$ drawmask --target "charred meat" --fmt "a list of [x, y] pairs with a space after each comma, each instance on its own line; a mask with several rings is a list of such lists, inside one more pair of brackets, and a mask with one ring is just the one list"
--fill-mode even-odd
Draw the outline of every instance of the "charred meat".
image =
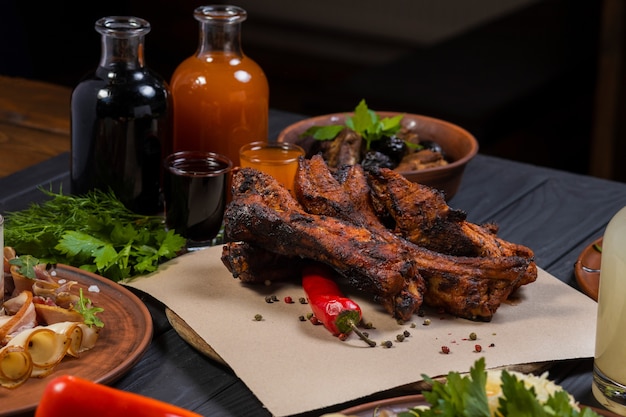
[[[468, 236], [473, 224], [466, 222], [464, 213], [449, 208], [439, 193], [427, 187], [403, 190], [413, 183], [404, 184], [384, 169], [368, 173], [359, 165], [351, 165], [338, 170], [331, 170], [320, 155], [307, 159], [301, 159], [294, 187], [296, 199], [271, 177], [252, 169], [240, 169], [233, 178], [233, 198], [225, 213], [225, 234], [230, 243], [224, 246], [222, 260], [232, 274], [246, 282], [285, 279], [299, 270], [299, 262], [309, 259], [325, 263], [333, 267], [354, 287], [370, 293], [396, 318], [408, 320], [423, 304], [443, 309], [455, 315], [474, 320], [490, 320], [501, 303], [523, 283], [530, 282], [531, 252], [517, 251], [481, 252], [472, 234]], [[262, 271], [269, 263], [289, 266], [274, 269], [270, 277]], [[448, 242], [449, 237], [437, 235], [451, 233], [459, 242]], [[491, 244], [507, 243], [493, 240], [494, 232], [489, 230]], [[402, 205], [394, 201], [406, 198]], [[409, 237], [413, 235], [417, 236], [414, 242]], [[383, 212], [392, 215], [380, 217]], [[414, 228], [422, 230], [423, 237]], [[411, 207], [410, 198], [416, 205]]]

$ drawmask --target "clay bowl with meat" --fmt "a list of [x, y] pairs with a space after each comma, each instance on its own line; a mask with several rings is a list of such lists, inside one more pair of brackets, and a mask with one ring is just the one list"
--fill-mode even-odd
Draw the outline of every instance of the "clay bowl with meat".
[[[459, 189], [465, 168], [478, 152], [478, 142], [472, 134], [458, 125], [439, 119], [422, 115], [396, 112], [376, 111], [380, 118], [393, 117], [403, 113], [402, 127], [416, 134], [420, 141], [424, 141], [436, 144], [441, 148], [448, 164], [411, 170], [395, 169], [412, 182], [424, 184], [440, 190], [444, 193], [447, 200], [451, 199]], [[282, 130], [277, 139], [280, 142], [287, 142], [299, 144], [307, 151], [307, 158], [319, 152], [319, 141], [310, 136], [301, 135], [313, 126], [341, 125], [345, 123], [346, 116], [354, 113], [335, 113], [305, 119], [291, 125]]]

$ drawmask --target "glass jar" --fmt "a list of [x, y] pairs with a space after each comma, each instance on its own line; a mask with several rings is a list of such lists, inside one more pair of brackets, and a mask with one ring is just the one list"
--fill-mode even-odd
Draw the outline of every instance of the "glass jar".
[[149, 23], [142, 18], [114, 16], [100, 19], [95, 23], [95, 30], [101, 34], [101, 58], [98, 66], [93, 72], [86, 75], [73, 90], [71, 98], [71, 191], [75, 194], [83, 194], [92, 189], [112, 190], [128, 209], [141, 214], [157, 214], [163, 209], [161, 186], [163, 169], [162, 162], [167, 154], [171, 153], [173, 106], [171, 93], [166, 81], [160, 76], [146, 67], [144, 61], [144, 40], [151, 28]]
[[194, 17], [199, 23], [200, 30], [198, 47], [195, 55], [187, 58], [176, 68], [170, 83], [174, 100], [174, 151], [198, 150], [209, 151], [225, 155], [237, 166], [239, 159], [239, 149], [246, 143], [267, 140], [268, 128], [269, 87], [265, 74], [258, 64], [241, 51], [241, 25], [247, 18], [247, 12], [239, 7], [228, 5], [199, 6], [194, 12]]
[[602, 242], [602, 251], [598, 299], [598, 307], [592, 389], [593, 395], [603, 406], [620, 415], [626, 416], [626, 334], [624, 330], [626, 326], [626, 206], [611, 219], [606, 228]]

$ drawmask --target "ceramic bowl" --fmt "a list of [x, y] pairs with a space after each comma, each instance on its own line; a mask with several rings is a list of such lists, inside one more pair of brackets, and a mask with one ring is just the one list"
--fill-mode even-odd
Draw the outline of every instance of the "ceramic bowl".
[[[402, 122], [404, 126], [416, 132], [422, 140], [430, 140], [440, 145], [449, 161], [448, 165], [418, 170], [401, 172], [405, 177], [411, 181], [436, 188], [444, 192], [446, 199], [452, 198], [458, 190], [466, 166], [478, 152], [478, 142], [472, 134], [459, 126], [443, 120], [421, 115], [405, 113]], [[315, 139], [299, 136], [310, 127], [316, 125], [344, 124], [346, 115], [352, 113], [335, 113], [304, 119], [283, 129], [276, 140], [280, 141], [296, 143], [308, 151], [312, 150]], [[391, 117], [402, 113], [377, 111], [380, 118]]]

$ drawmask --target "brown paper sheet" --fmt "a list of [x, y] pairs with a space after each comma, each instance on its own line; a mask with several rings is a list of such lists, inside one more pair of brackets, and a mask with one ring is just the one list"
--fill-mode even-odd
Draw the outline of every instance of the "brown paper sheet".
[[[138, 279], [128, 284], [150, 294], [161, 301], [177, 314], [213, 348], [244, 382], [274, 416], [284, 416], [306, 412], [342, 403], [422, 380], [423, 374], [433, 377], [447, 374], [452, 370], [466, 373], [479, 357], [484, 356], [488, 368], [593, 356], [596, 320], [596, 302], [540, 269], [537, 281], [520, 289], [516, 301], [501, 305], [490, 323], [475, 322], [427, 311], [425, 317], [414, 316], [413, 323], [399, 324], [378, 306], [358, 294], [349, 294], [362, 308], [365, 320], [376, 327], [368, 332], [375, 341], [393, 340], [393, 348], [370, 347], [353, 335], [344, 343], [334, 337], [322, 326], [315, 326], [298, 318], [310, 312], [310, 306], [297, 302], [304, 294], [297, 281], [270, 285], [245, 285], [231, 275], [220, 260], [221, 247], [214, 247], [179, 257], [167, 263], [154, 274]], [[396, 335], [407, 329], [411, 335], [402, 342], [395, 342]], [[266, 303], [266, 295], [276, 295], [280, 302]], [[284, 303], [284, 296], [293, 297], [295, 304]], [[440, 353], [443, 345], [450, 347], [450, 354]], [[254, 321], [255, 314], [263, 315], [263, 321]], [[482, 352], [475, 352], [475, 344], [481, 344]], [[472, 332], [477, 334], [477, 340], [469, 340]], [[425, 319], [431, 319], [430, 325], [423, 325]]]

